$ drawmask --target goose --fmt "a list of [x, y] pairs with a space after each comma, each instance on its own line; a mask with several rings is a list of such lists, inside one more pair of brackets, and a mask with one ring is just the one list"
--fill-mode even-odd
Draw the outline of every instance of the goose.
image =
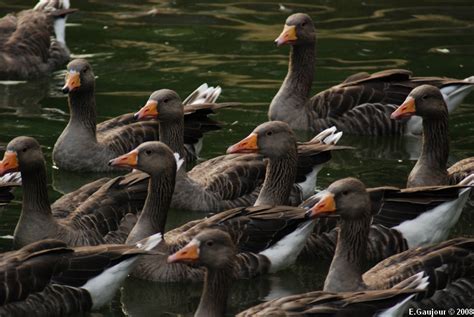
[[[239, 278], [248, 278], [265, 273], [279, 271], [292, 264], [303, 247], [305, 240], [313, 230], [314, 222], [307, 214], [307, 209], [287, 206], [262, 206], [235, 208], [218, 213], [210, 217], [192, 221], [166, 233], [163, 240], [154, 250], [156, 254], [143, 257], [131, 276], [142, 279], [161, 282], [182, 281], [198, 281], [203, 279], [203, 270], [182, 265], [170, 265], [166, 263], [166, 257], [189, 242], [197, 234], [207, 228], [218, 228], [229, 233], [239, 247], [242, 260], [239, 264]], [[168, 210], [171, 202], [177, 170], [180, 166], [176, 162], [176, 157], [168, 146], [161, 142], [153, 141], [144, 143], [129, 153], [112, 160], [109, 164], [134, 168], [149, 174], [149, 182], [148, 195], [143, 209], [134, 227], [128, 236], [127, 243], [135, 243], [147, 235], [159, 232], [164, 233]]]
[[90, 310], [95, 310], [100, 308], [111, 301], [120, 286], [136, 263], [138, 257], [145, 254], [159, 243], [162, 235], [157, 234], [141, 241], [135, 245], [108, 245], [77, 247], [70, 247], [62, 241], [51, 239], [43, 240], [31, 243], [16, 251], [12, 251], [2, 255], [0, 262], [0, 278], [2, 282], [0, 288], [0, 316], [62, 316], [74, 314], [82, 314]]
[[[300, 315], [325, 316], [329, 313], [343, 313], [348, 314], [357, 312], [358, 314], [372, 312], [389, 309], [398, 304], [402, 304], [419, 292], [423, 291], [427, 283], [419, 274], [390, 290], [352, 293], [341, 293], [315, 292], [274, 300], [249, 309], [236, 316], [293, 316]], [[205, 267], [205, 277], [203, 290], [199, 304], [194, 316], [219, 317], [225, 316], [228, 296], [231, 285], [236, 278], [237, 263], [239, 259], [237, 248], [229, 234], [217, 229], [207, 229], [197, 235], [184, 247], [168, 257], [168, 263], [188, 263]]]
[[423, 133], [422, 152], [416, 164], [408, 176], [407, 187], [429, 186], [455, 184], [474, 174], [474, 157], [467, 158], [456, 163], [447, 170], [447, 164], [449, 153], [449, 145], [448, 108], [443, 98], [442, 93], [437, 87], [430, 85], [422, 85], [412, 90], [404, 102], [392, 113], [391, 118], [398, 120], [415, 116], [423, 118]]
[[[69, 9], [69, 1], [40, 0], [34, 9], [22, 11], [16, 14], [9, 14], [0, 19], [0, 27], [1, 31], [0, 40], [0, 79], [17, 80], [22, 80], [38, 78], [47, 76], [55, 70], [67, 63], [69, 59], [69, 51], [66, 45], [65, 38], [65, 22], [67, 15], [77, 10]], [[53, 25], [55, 30], [53, 35]]]
[[[322, 164], [330, 159], [330, 150], [348, 148], [334, 146], [342, 135], [333, 127], [326, 129], [309, 142], [300, 144], [295, 148], [296, 138], [286, 123], [274, 121], [260, 125], [251, 133], [254, 137], [258, 135], [253, 148], [244, 149], [243, 142], [240, 150], [237, 146], [228, 150], [228, 155], [220, 156], [199, 164], [187, 173], [185, 170], [179, 171], [172, 203], [172, 208], [199, 211], [214, 212], [240, 206], [250, 205], [254, 203], [266, 174], [269, 176], [267, 190], [257, 203], [265, 203], [286, 205], [290, 196], [291, 205], [296, 205], [313, 193], [318, 171], [322, 168]], [[147, 103], [135, 116], [138, 120], [154, 118], [160, 121], [160, 140], [182, 156], [186, 157], [183, 145], [183, 107], [178, 95], [170, 90], [160, 90], [153, 93]], [[293, 188], [287, 187], [287, 191], [291, 189], [291, 194], [275, 195], [271, 193], [284, 183], [289, 185], [294, 183]], [[263, 157], [269, 158], [269, 165], [264, 162]], [[241, 152], [248, 153], [243, 156]]]
[[[158, 124], [154, 121], [135, 122], [132, 113], [112, 118], [97, 125], [95, 98], [95, 77], [91, 66], [85, 59], [77, 59], [70, 62], [67, 67], [66, 82], [62, 92], [69, 94], [68, 100], [70, 111], [70, 118], [68, 124], [55, 143], [53, 150], [53, 160], [56, 166], [61, 169], [75, 171], [91, 171], [96, 172], [113, 170], [113, 168], [107, 165], [108, 161], [117, 156], [128, 152], [145, 141], [158, 140]], [[218, 107], [213, 103], [220, 93], [220, 88], [209, 87], [205, 85], [198, 88], [189, 98], [189, 102], [200, 102], [207, 97], [213, 102], [199, 106], [192, 104], [186, 106], [185, 134], [185, 141], [193, 155], [197, 156], [196, 150], [203, 133], [221, 128], [219, 123], [207, 117]]]
[[[14, 245], [23, 246], [42, 239], [53, 238], [66, 242], [69, 246], [94, 245], [108, 243], [123, 243], [134, 224], [132, 214], [142, 209], [145, 193], [138, 192], [133, 185], [135, 181], [133, 177], [126, 179], [119, 177], [106, 181], [98, 190], [95, 183], [91, 184], [92, 190], [87, 190], [87, 186], [77, 192], [78, 196], [68, 204], [60, 204], [58, 208], [52, 208], [49, 202], [47, 188], [46, 166], [40, 146], [34, 138], [21, 136], [16, 138], [9, 142], [2, 161], [0, 161], [0, 176], [8, 173], [17, 171], [21, 173], [23, 190], [22, 209], [14, 234]], [[101, 183], [102, 179], [96, 182]]]
[[301, 13], [296, 13], [287, 18], [283, 31], [275, 41], [278, 46], [285, 44], [291, 45], [288, 73], [282, 85], [270, 104], [268, 115], [270, 120], [279, 120], [287, 122], [294, 129], [319, 131], [333, 125], [345, 133], [364, 135], [384, 135], [421, 134], [421, 121], [411, 119], [406, 122], [390, 120], [390, 115], [414, 87], [424, 84], [430, 84], [438, 86], [442, 91], [451, 112], [459, 105], [463, 99], [474, 87], [474, 76], [461, 80], [439, 77], [412, 77], [410, 72], [406, 70], [394, 69], [378, 72], [373, 74], [361, 73], [350, 76], [342, 83], [321, 92], [310, 98], [310, 91], [314, 77], [315, 59], [316, 33], [314, 23], [308, 15]]
[[[467, 178], [459, 185], [421, 187], [400, 189], [395, 187], [387, 187], [369, 188], [371, 212], [373, 220], [369, 233], [366, 255], [370, 263], [376, 263], [392, 255], [409, 249], [441, 242], [448, 238], [451, 230], [457, 223], [468, 200], [473, 182], [472, 178]], [[308, 239], [304, 249], [300, 254], [301, 259], [331, 259], [335, 252], [338, 234], [335, 219], [328, 218], [326, 219], [318, 219], [314, 231]], [[320, 193], [303, 202], [301, 207], [309, 209], [321, 199]]]
[[[474, 264], [474, 238], [457, 238], [435, 244], [408, 250], [390, 257], [377, 264], [367, 271], [367, 259], [366, 254], [367, 240], [372, 220], [370, 202], [370, 197], [363, 183], [356, 178], [345, 178], [332, 183], [322, 195], [320, 201], [312, 207], [310, 211], [312, 217], [322, 217], [335, 215], [339, 217], [339, 234], [335, 254], [331, 263], [324, 285], [324, 291], [337, 292], [358, 291], [387, 289], [410, 276], [421, 272], [428, 277], [429, 285], [423, 296], [418, 296], [419, 300], [424, 296], [429, 297], [438, 290], [442, 290], [451, 283], [461, 278], [472, 278]], [[472, 297], [458, 299], [468, 305], [472, 303]]]

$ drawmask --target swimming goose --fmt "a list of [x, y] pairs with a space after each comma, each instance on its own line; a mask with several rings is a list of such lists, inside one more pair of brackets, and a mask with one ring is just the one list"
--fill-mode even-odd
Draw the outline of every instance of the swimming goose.
[[[229, 155], [220, 156], [199, 164], [187, 173], [183, 170], [179, 171], [172, 203], [172, 207], [178, 209], [213, 212], [219, 211], [239, 206], [244, 206], [253, 204], [260, 190], [265, 177], [269, 176], [265, 194], [261, 195], [257, 204], [268, 204], [296, 205], [313, 193], [318, 171], [322, 168], [322, 164], [330, 159], [330, 150], [347, 148], [334, 146], [342, 135], [334, 127], [325, 130], [309, 142], [296, 145], [296, 139], [290, 128], [284, 122], [272, 122], [263, 124], [256, 128], [252, 134], [254, 139], [257, 134], [259, 138], [254, 140], [253, 148], [245, 148], [243, 140], [241, 146], [236, 146], [228, 150]], [[159, 90], [152, 94], [149, 101], [136, 115], [136, 119], [149, 118], [156, 118], [160, 123], [160, 140], [182, 156], [186, 155], [183, 145], [183, 107], [178, 95], [170, 90]], [[285, 184], [285, 192], [277, 191]], [[268, 165], [263, 159], [268, 157]], [[235, 153], [254, 153], [244, 155]]]
[[[132, 112], [97, 124], [95, 97], [95, 77], [91, 66], [85, 59], [76, 59], [68, 64], [68, 71], [66, 75], [66, 83], [62, 91], [69, 94], [68, 100], [70, 111], [70, 120], [53, 147], [53, 161], [61, 169], [76, 171], [101, 171], [114, 170], [107, 164], [110, 159], [130, 151], [143, 142], [158, 139], [158, 125], [156, 121], [135, 122]], [[212, 103], [207, 103], [201, 106], [192, 104], [186, 106], [186, 118], [184, 126], [184, 140], [195, 157], [199, 153], [194, 153], [203, 134], [208, 131], [219, 129], [219, 123], [207, 117], [218, 107]], [[207, 87], [201, 86], [190, 97], [189, 102], [201, 102], [210, 90], [214, 92], [208, 95], [214, 102], [220, 92], [220, 88]]]
[[474, 77], [461, 80], [437, 77], [412, 77], [410, 71], [395, 69], [382, 71], [374, 74], [360, 73], [351, 76], [342, 83], [325, 90], [310, 98], [310, 94], [315, 70], [315, 57], [316, 33], [313, 21], [307, 14], [297, 13], [287, 18], [283, 31], [276, 41], [277, 45], [290, 44], [291, 48], [288, 73], [282, 85], [270, 104], [269, 113], [269, 119], [285, 121], [294, 129], [320, 131], [331, 126], [335, 126], [345, 133], [367, 135], [421, 134], [421, 121], [411, 119], [406, 122], [397, 122], [390, 119], [390, 115], [414, 87], [424, 84], [436, 85], [442, 90], [451, 111], [459, 105], [463, 99], [474, 87]]
[[[16, 14], [8, 14], [0, 20], [0, 79], [21, 80], [44, 77], [65, 64], [69, 59], [69, 51], [65, 42], [65, 24], [66, 16], [77, 10], [69, 9], [69, 1], [42, 0], [32, 9], [22, 11]], [[53, 24], [55, 33], [53, 33]], [[55, 34], [55, 38], [51, 37]]]
[[[472, 180], [467, 179], [461, 185], [421, 187], [404, 189], [393, 187], [381, 187], [368, 189], [371, 202], [371, 212], [373, 220], [369, 233], [367, 249], [367, 257], [370, 263], [378, 262], [394, 254], [399, 253], [408, 249], [441, 242], [447, 239], [451, 230], [457, 223], [471, 192]], [[338, 232], [335, 219], [326, 218], [317, 220], [314, 232], [310, 236], [300, 257], [310, 259], [332, 258], [336, 247]], [[315, 195], [303, 203], [300, 207], [309, 208], [318, 202], [321, 195]]]
[[423, 85], [414, 89], [399, 108], [391, 114], [391, 118], [399, 120], [416, 116], [423, 118], [423, 139], [421, 155], [416, 164], [410, 173], [407, 183], [407, 187], [429, 186], [440, 185], [457, 184], [468, 176], [474, 174], [474, 157], [468, 158], [458, 162], [447, 170], [447, 164], [449, 153], [449, 144], [448, 109], [441, 92], [438, 88], [430, 85]]
[[372, 220], [370, 202], [370, 197], [363, 183], [353, 178], [346, 178], [332, 183], [325, 192], [321, 194], [321, 200], [310, 209], [311, 216], [321, 217], [335, 215], [340, 218], [338, 240], [334, 257], [324, 284], [324, 291], [336, 292], [357, 291], [386, 289], [415, 274], [423, 272], [429, 279], [429, 285], [424, 295], [428, 297], [438, 290], [442, 290], [450, 283], [458, 279], [472, 277], [474, 265], [474, 239], [464, 238], [458, 238], [436, 244], [413, 249], [394, 255], [378, 264], [365, 273], [367, 267], [366, 246]]
[[[426, 287], [426, 281], [419, 276], [415, 276], [392, 290], [340, 294], [324, 292], [315, 292], [274, 300], [249, 309], [237, 316], [294, 316], [298, 315], [325, 316], [329, 313], [343, 313], [348, 314], [357, 311], [359, 316], [362, 312], [379, 311], [388, 309], [399, 303], [403, 303]], [[205, 277], [203, 290], [200, 302], [194, 316], [199, 317], [203, 316], [216, 317], [225, 316], [228, 296], [230, 288], [237, 275], [237, 264], [240, 259], [231, 237], [225, 232], [214, 229], [209, 229], [200, 233], [190, 242], [185, 247], [168, 257], [168, 262], [175, 263], [189, 263], [200, 266], [205, 267]]]
[[135, 264], [139, 256], [145, 254], [160, 242], [162, 236], [158, 234], [145, 239], [136, 245], [110, 245], [92, 246], [71, 248], [61, 241], [51, 239], [38, 241], [28, 245], [19, 250], [2, 254], [0, 262], [0, 316], [62, 316], [74, 314], [82, 314], [92, 309], [98, 309], [111, 301], [116, 292]]
[[[10, 172], [20, 171], [22, 177], [23, 197], [21, 214], [14, 233], [14, 245], [23, 246], [36, 241], [47, 238], [54, 238], [63, 241], [72, 246], [111, 243], [123, 243], [135, 222], [129, 222], [132, 217], [126, 215], [141, 210], [145, 193], [136, 192], [134, 185], [135, 181], [132, 176], [126, 180], [122, 177], [118, 177], [107, 182], [97, 190], [79, 195], [78, 200], [69, 203], [70, 210], [61, 209], [57, 210], [51, 208], [48, 197], [47, 187], [46, 166], [40, 146], [35, 139], [28, 137], [17, 137], [8, 144], [3, 159], [0, 163], [0, 176]], [[66, 208], [65, 203], [61, 206]]]
[[[254, 207], [244, 207], [227, 210], [207, 218], [192, 221], [164, 234], [164, 240], [155, 249], [156, 255], [143, 257], [132, 275], [137, 278], [163, 282], [189, 280], [195, 281], [202, 280], [204, 270], [181, 265], [170, 265], [166, 263], [166, 256], [180, 248], [193, 239], [195, 235], [207, 228], [218, 228], [229, 233], [241, 252], [253, 252], [250, 254], [241, 256], [247, 260], [239, 264], [240, 277], [247, 278], [257, 275], [280, 270], [293, 263], [304, 245], [305, 240], [311, 232], [314, 225], [313, 219], [307, 216], [306, 209], [283, 206], [274, 207], [265, 205]], [[146, 236], [158, 232], [164, 233], [168, 210], [173, 193], [176, 170], [179, 166], [172, 151], [164, 144], [160, 142], [145, 142], [135, 150], [111, 161], [112, 165], [131, 167], [150, 174], [149, 181], [148, 195], [143, 209], [135, 226], [127, 239], [127, 243], [134, 243]]]

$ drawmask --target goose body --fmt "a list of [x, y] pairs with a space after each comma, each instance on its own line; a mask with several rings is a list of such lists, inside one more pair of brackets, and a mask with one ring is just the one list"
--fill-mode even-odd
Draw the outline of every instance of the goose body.
[[[313, 220], [307, 216], [306, 209], [284, 206], [274, 206], [261, 205], [253, 207], [244, 207], [232, 209], [218, 213], [210, 217], [192, 221], [164, 234], [164, 241], [156, 247], [157, 255], [143, 257], [132, 275], [141, 279], [164, 282], [189, 280], [194, 281], [203, 280], [203, 269], [179, 265], [170, 265], [166, 263], [166, 256], [174, 252], [188, 243], [199, 233], [208, 228], [217, 228], [228, 233], [239, 249], [237, 272], [237, 278], [248, 278], [265, 273], [278, 271], [293, 263], [304, 245], [304, 241], [310, 234], [314, 225]], [[111, 161], [112, 165], [133, 167], [150, 175], [148, 195], [143, 210], [126, 243], [134, 243], [150, 233], [164, 232], [168, 210], [173, 192], [177, 166], [172, 152], [167, 146], [160, 142], [148, 142], [141, 145], [135, 150]], [[153, 162], [161, 161], [159, 166]]]
[[[350, 293], [344, 293], [340, 294], [324, 292], [316, 292], [286, 297], [267, 302], [251, 308], [236, 316], [285, 316], [304, 315], [325, 316], [329, 313], [343, 313], [348, 314], [358, 312], [384, 311], [397, 305], [402, 306], [412, 297], [426, 287], [426, 280], [419, 274], [408, 279], [393, 289], [387, 291]], [[175, 263], [191, 263], [205, 268], [205, 276], [204, 287], [200, 302], [195, 314], [196, 317], [207, 316], [224, 316], [225, 314], [229, 289], [236, 277], [233, 273], [236, 269], [236, 247], [228, 234], [217, 229], [208, 229], [196, 235], [194, 239], [184, 247], [168, 257], [168, 262]]]
[[342, 83], [319, 93], [310, 98], [310, 91], [314, 77], [316, 36], [313, 22], [309, 16], [298, 12], [288, 17], [283, 31], [276, 41], [277, 45], [287, 44], [291, 45], [291, 49], [288, 73], [280, 89], [271, 102], [269, 109], [269, 119], [285, 121], [294, 129], [320, 131], [331, 126], [335, 126], [345, 133], [363, 135], [386, 135], [417, 134], [421, 133], [421, 120], [415, 119], [402, 122], [395, 122], [390, 119], [390, 115], [414, 87], [425, 84], [434, 85], [442, 89], [450, 110], [454, 110], [474, 87], [474, 78], [470, 77], [462, 80], [438, 77], [412, 77], [410, 71], [397, 69], [387, 70], [372, 74], [360, 73], [351, 76]]
[[371, 220], [370, 199], [364, 185], [358, 180], [351, 178], [347, 178], [335, 182], [329, 186], [327, 192], [322, 196], [320, 201], [311, 208], [312, 216], [337, 214], [340, 218], [340, 229], [335, 253], [324, 286], [324, 290], [334, 292], [357, 291], [387, 289], [414, 274], [422, 273], [428, 276], [429, 285], [426, 291], [418, 297], [429, 297], [438, 290], [443, 290], [451, 283], [458, 279], [465, 278], [471, 278], [474, 258], [474, 240], [467, 238], [454, 239], [436, 244], [408, 250], [399, 254], [394, 255], [383, 261], [364, 273], [367, 262], [365, 248]]
[[25, 137], [17, 137], [9, 143], [3, 159], [0, 163], [0, 175], [13, 171], [20, 171], [22, 176], [23, 197], [21, 214], [14, 233], [14, 243], [18, 246], [23, 246], [42, 239], [51, 238], [61, 240], [72, 246], [93, 245], [108, 243], [123, 243], [134, 224], [135, 219], [131, 215], [142, 209], [143, 199], [133, 199], [141, 194], [135, 191], [133, 178], [125, 179], [121, 177], [106, 181], [99, 180], [91, 185], [92, 191], [85, 186], [77, 192], [76, 200], [59, 204], [54, 209], [50, 206], [47, 189], [46, 166], [40, 146], [33, 138]]
[[139, 256], [145, 254], [161, 241], [160, 234], [148, 238], [135, 245], [105, 245], [90, 247], [68, 247], [64, 242], [52, 239], [39, 241], [28, 245], [19, 250], [3, 254], [0, 260], [1, 297], [0, 316], [61, 316], [87, 312], [92, 309], [97, 309], [110, 302], [121, 284], [133, 267]]
[[395, 288], [386, 290], [357, 292], [347, 292], [335, 293], [320, 291], [311, 292], [286, 296], [262, 303], [237, 314], [238, 317], [255, 316], [292, 316], [299, 315], [304, 316], [308, 315], [313, 316], [338, 316], [342, 315], [346, 316], [378, 316], [382, 317], [401, 316], [405, 312], [410, 300], [417, 294], [425, 289], [427, 284], [426, 280], [417, 276], [417, 280], [407, 287], [400, 289]]
[[10, 14], [0, 19], [0, 29], [2, 34], [0, 36], [0, 79], [19, 80], [38, 78], [47, 76], [52, 72], [67, 63], [69, 59], [69, 51], [65, 42], [65, 21], [67, 14], [76, 11], [69, 9], [69, 1], [63, 1], [43, 0], [38, 3], [34, 9], [26, 10], [20, 12], [16, 14]]
[[[326, 129], [310, 141], [297, 145], [297, 153], [293, 153], [296, 141], [290, 129], [282, 126], [278, 132], [280, 136], [272, 136], [274, 144], [278, 144], [290, 135], [293, 140], [283, 143], [287, 148], [283, 149], [271, 144], [267, 146], [266, 154], [262, 154], [258, 148], [244, 149], [245, 155], [237, 155], [232, 151], [228, 151], [229, 155], [219, 156], [199, 164], [187, 173], [184, 169], [179, 171], [172, 203], [172, 208], [199, 211], [214, 212], [231, 208], [253, 204], [256, 200], [266, 175], [278, 175], [279, 179], [275, 179], [275, 186], [279, 186], [284, 178], [292, 178], [294, 183], [289, 200], [284, 194], [284, 200], [277, 196], [271, 204], [287, 204], [296, 205], [313, 193], [317, 174], [323, 163], [330, 159], [330, 150], [345, 148], [334, 146], [342, 135], [333, 127]], [[178, 95], [174, 92], [169, 90], [159, 90], [152, 94], [147, 104], [135, 115], [139, 119], [156, 118], [160, 123], [160, 140], [169, 146], [174, 151], [185, 157], [186, 153], [183, 144], [183, 107]], [[294, 167], [290, 167], [296, 158], [297, 162], [296, 180], [291, 174], [295, 174]], [[264, 158], [270, 158], [269, 163], [264, 162]], [[265, 203], [260, 200], [256, 203]]]
[[[106, 164], [110, 159], [130, 151], [143, 142], [153, 140], [158, 140], [158, 125], [156, 121], [148, 121], [136, 122], [133, 113], [126, 114], [97, 124], [95, 96], [95, 78], [91, 66], [86, 60], [78, 59], [68, 64], [68, 71], [63, 91], [69, 95], [70, 120], [56, 142], [53, 151], [53, 160], [57, 167], [67, 170], [76, 171], [106, 171], [114, 169]], [[194, 159], [198, 154], [200, 140], [205, 132], [215, 130], [220, 128], [218, 123], [206, 115], [213, 113], [213, 109], [217, 108], [212, 102], [202, 105], [190, 104], [186, 106], [186, 119], [184, 123], [184, 139], [191, 154], [189, 156], [190, 160]], [[201, 101], [205, 97], [215, 100], [220, 92], [220, 88], [215, 89], [202, 84], [189, 98], [189, 102]]]
[[[394, 254], [399, 253], [408, 249], [442, 242], [447, 238], [450, 231], [456, 224], [468, 199], [471, 190], [470, 186], [434, 186], [428, 187], [401, 189], [393, 187], [382, 187], [368, 189], [370, 195], [371, 209], [373, 220], [369, 230], [366, 256], [369, 262], [376, 263]], [[315, 230], [311, 235], [300, 257], [313, 259], [326, 258], [332, 258], [335, 251], [338, 233], [334, 219], [317, 219]], [[321, 196], [316, 195], [302, 204], [305, 208], [311, 208]]]

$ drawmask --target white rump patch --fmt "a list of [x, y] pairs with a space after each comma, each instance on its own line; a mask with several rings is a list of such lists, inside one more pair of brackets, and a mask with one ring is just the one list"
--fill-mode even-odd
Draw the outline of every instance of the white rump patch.
[[[88, 291], [91, 296], [93, 304], [92, 309], [97, 309], [110, 302], [118, 289], [134, 267], [134, 265], [139, 257], [138, 255], [123, 261], [116, 265], [107, 269], [99, 275], [87, 282], [82, 288]], [[136, 244], [138, 248], [147, 251], [151, 250], [162, 241], [162, 236], [160, 232], [140, 241]]]
[[423, 245], [437, 243], [447, 239], [448, 236], [451, 229], [457, 222], [467, 201], [468, 200], [471, 188], [460, 189], [460, 192], [458, 198], [441, 204], [429, 211], [425, 212], [416, 218], [411, 220], [406, 221], [393, 228], [401, 232], [407, 241], [410, 248], [417, 247]]
[[342, 137], [343, 133], [342, 131], [337, 132], [337, 128], [334, 126], [331, 127], [326, 129], [322, 131], [311, 140], [312, 141], [319, 141], [326, 144], [337, 144], [337, 143], [340, 139]]
[[157, 233], [148, 237], [137, 242], [136, 245], [138, 248], [143, 250], [148, 251], [152, 249], [156, 246], [162, 241], [162, 237], [161, 233]]
[[305, 245], [307, 239], [313, 230], [315, 223], [312, 219], [300, 225], [296, 230], [289, 234], [269, 248], [259, 253], [260, 254], [266, 256], [271, 262], [270, 272], [276, 272], [285, 268], [293, 264]]
[[184, 162], [184, 159], [180, 157], [180, 155], [179, 154], [175, 152], [174, 155], [176, 162], [177, 167], [176, 168], [177, 172], [180, 169]]

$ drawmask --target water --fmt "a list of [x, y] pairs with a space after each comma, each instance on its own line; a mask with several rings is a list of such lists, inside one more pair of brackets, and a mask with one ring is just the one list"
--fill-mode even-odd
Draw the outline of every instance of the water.
[[[282, 8], [272, 1], [209, 1], [197, 4], [190, 1], [73, 1], [73, 6], [81, 10], [68, 19], [67, 42], [75, 57], [84, 57], [90, 61], [97, 76], [97, 101], [100, 120], [136, 110], [143, 105], [152, 91], [162, 88], [175, 89], [183, 98], [203, 82], [223, 87], [222, 101], [240, 101], [241, 107], [221, 111], [217, 118], [226, 123], [224, 129], [207, 135], [204, 144], [203, 158], [210, 158], [223, 153], [227, 147], [244, 137], [257, 125], [265, 120], [268, 105], [286, 74], [288, 47], [275, 48], [273, 41], [280, 32], [287, 16], [293, 12], [306, 12], [314, 18], [318, 32], [317, 71], [313, 91], [317, 92], [341, 81], [354, 72], [382, 70], [388, 68], [406, 68], [421, 76], [437, 75], [464, 78], [474, 74], [474, 36], [474, 7], [470, 0], [420, 2], [406, 1], [316, 1], [312, 5], [287, 1]], [[51, 149], [68, 119], [66, 98], [58, 89], [63, 85], [64, 71], [57, 71], [52, 77], [41, 82], [0, 84], [0, 145], [19, 135], [35, 136], [42, 145], [47, 161], [51, 163]], [[323, 188], [340, 177], [359, 176], [369, 186], [389, 185], [403, 186], [416, 157], [419, 140], [410, 138], [368, 138], [344, 136], [340, 143], [356, 146], [358, 150], [335, 153], [333, 159], [319, 175], [318, 187]], [[128, 314], [135, 316], [191, 314], [197, 306], [201, 290], [201, 284], [159, 284], [129, 280], [110, 306], [100, 311], [98, 315], [117, 316]], [[236, 312], [271, 296], [295, 293], [318, 289], [324, 280], [328, 263], [299, 263], [290, 270], [255, 280], [238, 282], [233, 291], [230, 302], [230, 313]], [[451, 116], [451, 162], [474, 154], [474, 94]], [[100, 176], [94, 174], [80, 175], [50, 169], [50, 196], [52, 200]], [[15, 201], [1, 213], [0, 235], [12, 235], [21, 207], [21, 191], [17, 190]], [[466, 211], [452, 235], [474, 236], [471, 209]], [[169, 228], [204, 215], [176, 210], [169, 214]], [[27, 8], [33, 1], [0, 1], [0, 14]], [[2, 250], [10, 249], [11, 240], [3, 239], [0, 243]], [[301, 134], [302, 140], [311, 136]]]

